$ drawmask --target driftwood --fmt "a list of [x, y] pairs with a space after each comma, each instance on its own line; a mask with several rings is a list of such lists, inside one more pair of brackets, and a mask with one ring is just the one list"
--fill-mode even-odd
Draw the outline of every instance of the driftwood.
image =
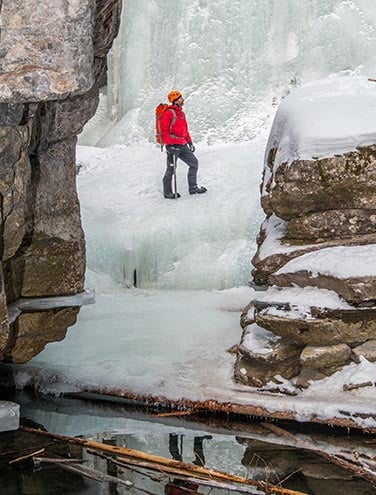
[[127, 480], [123, 480], [119, 478], [102, 473], [100, 471], [89, 468], [85, 466], [77, 465], [73, 465], [70, 463], [66, 463], [67, 459], [55, 458], [34, 457], [34, 461], [37, 463], [44, 463], [53, 464], [63, 469], [96, 481], [101, 482], [110, 482], [124, 485], [128, 488], [133, 487], [133, 483]]
[[[237, 484], [256, 488], [269, 494], [294, 495], [307, 495], [302, 492], [295, 491], [261, 481], [254, 480], [207, 468], [150, 454], [123, 447], [109, 445], [77, 437], [72, 437], [51, 433], [44, 431], [20, 426], [20, 430], [23, 431], [55, 439], [55, 440], [78, 445], [91, 449], [107, 452], [119, 456], [118, 461], [140, 467], [157, 471], [171, 475], [180, 475], [186, 477], [193, 477], [197, 480], [204, 480], [230, 484]], [[68, 467], [73, 468], [73, 466]]]
[[[196, 484], [205, 486], [209, 486], [213, 488], [218, 488], [225, 489], [229, 491], [235, 491], [244, 493], [248, 493], [255, 494], [254, 488], [243, 486], [236, 485], [232, 485], [227, 483], [222, 483], [211, 480], [204, 480], [195, 478], [191, 478], [175, 474], [174, 477], [176, 479], [189, 481]], [[162, 473], [162, 479], [161, 476], [156, 477], [136, 469], [128, 463], [122, 462], [112, 456], [93, 451], [88, 450], [88, 453], [92, 455], [98, 456], [114, 464], [115, 465], [139, 474], [146, 476], [148, 476], [151, 480], [159, 482], [164, 478], [169, 478], [169, 475]]]
[[10, 461], [9, 462], [8, 464], [13, 464], [19, 462], [23, 462], [21, 461], [27, 460], [37, 455], [43, 454], [45, 450], [44, 448], [34, 451], [28, 454], [17, 458]]
[[53, 464], [53, 463], [74, 464], [79, 464], [83, 463], [88, 462], [88, 459], [67, 458], [63, 458], [59, 457], [52, 458], [43, 456], [43, 457], [34, 456], [33, 459], [34, 461], [39, 462], [49, 463]]
[[167, 413], [160, 413], [155, 416], [157, 417], [161, 417], [180, 416], [184, 416], [191, 415], [196, 413], [196, 411], [186, 410], [188, 411], [175, 411]]
[[20, 456], [25, 453], [29, 453], [33, 451], [35, 451], [35, 449], [40, 449], [45, 448], [53, 444], [53, 442], [47, 442], [38, 446], [28, 447], [20, 449], [13, 450], [0, 452], [0, 457], [10, 457], [16, 455]]

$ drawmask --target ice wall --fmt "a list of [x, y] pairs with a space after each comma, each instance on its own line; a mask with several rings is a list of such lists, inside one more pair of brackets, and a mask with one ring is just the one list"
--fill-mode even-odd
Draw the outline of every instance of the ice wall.
[[196, 141], [204, 140], [210, 143], [216, 140], [239, 141], [253, 138], [264, 127], [268, 125], [270, 115], [281, 98], [294, 86], [334, 73], [344, 73], [372, 75], [376, 64], [376, 12], [374, 0], [228, 0], [190, 0], [185, 2], [145, 0], [126, 0], [123, 7], [121, 32], [109, 57], [108, 94], [103, 96], [96, 122], [91, 123], [81, 140], [82, 144], [97, 144], [101, 146], [117, 143], [128, 143], [153, 138], [154, 131], [153, 112], [155, 105], [175, 86], [186, 94], [186, 107], [189, 114], [192, 133]]

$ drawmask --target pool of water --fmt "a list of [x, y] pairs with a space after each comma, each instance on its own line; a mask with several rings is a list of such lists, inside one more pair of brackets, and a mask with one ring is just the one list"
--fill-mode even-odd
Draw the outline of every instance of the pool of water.
[[[13, 396], [21, 405], [23, 421], [31, 426], [44, 428], [52, 432], [71, 436], [80, 435], [113, 445], [122, 446], [171, 459], [179, 460], [255, 480], [262, 480], [304, 493], [316, 495], [326, 495], [329, 491], [337, 495], [349, 493], [363, 495], [376, 493], [374, 486], [363, 479], [373, 474], [373, 437], [335, 429], [325, 429], [310, 425], [280, 424], [257, 421], [207, 417], [167, 416], [132, 410], [113, 404], [104, 404], [67, 399], [31, 397], [24, 393]], [[4, 452], [16, 452], [31, 445], [38, 447], [51, 442], [47, 439], [19, 433], [0, 434], [0, 492], [8, 495], [31, 494], [74, 494], [107, 495], [122, 494], [126, 492], [126, 486], [109, 483], [100, 483], [49, 465], [34, 466], [23, 463], [8, 465], [11, 456], [4, 456]], [[79, 446], [60, 447], [62, 456], [72, 456], [86, 459], [85, 466], [131, 481], [135, 485], [127, 493], [169, 494], [174, 478], [163, 473], [124, 469], [114, 465], [108, 460], [90, 454]], [[345, 460], [354, 467], [360, 467], [364, 478], [338, 466], [340, 460]], [[200, 494], [208, 495], [222, 490], [201, 485], [198, 489]]]

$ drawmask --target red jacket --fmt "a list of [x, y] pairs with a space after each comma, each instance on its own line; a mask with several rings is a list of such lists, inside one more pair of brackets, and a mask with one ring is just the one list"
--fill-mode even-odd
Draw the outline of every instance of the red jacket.
[[171, 105], [164, 113], [161, 120], [161, 132], [163, 141], [166, 146], [176, 144], [184, 145], [188, 143], [192, 142], [188, 129], [188, 125], [183, 110], [179, 107], [175, 105]]

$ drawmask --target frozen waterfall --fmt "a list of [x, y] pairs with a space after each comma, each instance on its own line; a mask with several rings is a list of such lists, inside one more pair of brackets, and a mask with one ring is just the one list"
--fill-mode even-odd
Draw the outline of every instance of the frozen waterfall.
[[[262, 216], [259, 205], [259, 186], [266, 137], [278, 103], [295, 85], [332, 74], [372, 74], [376, 61], [376, 11], [373, 0], [219, 0], [211, 3], [206, 0], [173, 1], [127, 0], [123, 6], [121, 31], [109, 56], [108, 85], [97, 113], [85, 130], [79, 143], [101, 146], [104, 151], [81, 148], [77, 156], [83, 167], [79, 179], [79, 191], [88, 246], [89, 269], [108, 274], [122, 286], [198, 289], [226, 288], [246, 284], [250, 277], [250, 260], [255, 247], [255, 239]], [[177, 205], [166, 204], [161, 195], [161, 181], [165, 158], [154, 144], [154, 108], [173, 87], [181, 89], [186, 97], [185, 109], [200, 161], [199, 180], [210, 189], [205, 198], [181, 198]], [[179, 191], [186, 191], [185, 165], [181, 163], [178, 170]]]
[[269, 126], [270, 117], [281, 98], [297, 85], [335, 73], [372, 75], [376, 65], [375, 41], [376, 37], [376, 12], [374, 0], [219, 0], [212, 2], [205, 0], [189, 0], [184, 2], [145, 0], [128, 0], [123, 2], [121, 31], [110, 54], [107, 96], [103, 95], [97, 118], [89, 126], [81, 140], [82, 144], [96, 144], [106, 146], [118, 143], [128, 144], [154, 139], [154, 108], [172, 88], [177, 87], [185, 93], [191, 129], [196, 141], [205, 141], [210, 144], [217, 141], [233, 142], [252, 139]]

